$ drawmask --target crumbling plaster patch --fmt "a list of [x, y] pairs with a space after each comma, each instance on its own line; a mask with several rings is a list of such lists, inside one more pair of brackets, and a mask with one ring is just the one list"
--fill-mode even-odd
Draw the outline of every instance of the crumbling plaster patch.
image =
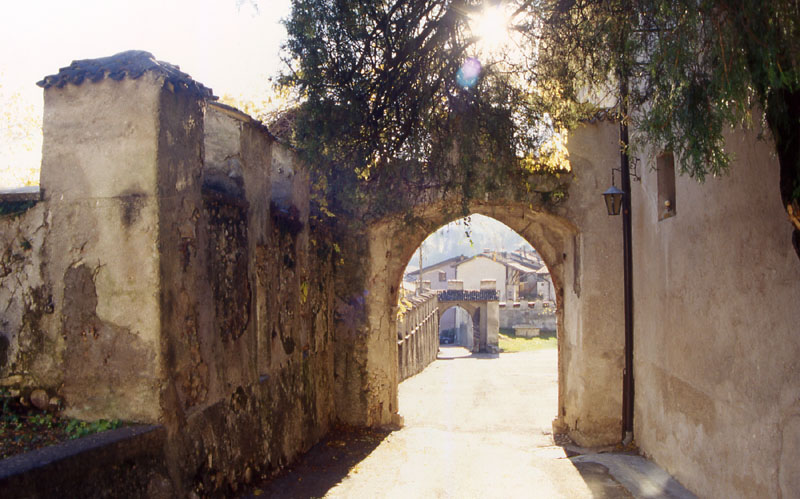
[[60, 384], [60, 371], [57, 360], [62, 345], [52, 333], [53, 296], [43, 274], [44, 267], [47, 257], [45, 247], [48, 228], [47, 210], [41, 203], [23, 213], [0, 218], [0, 299], [2, 311], [0, 315], [0, 347], [0, 378], [15, 375], [22, 375], [22, 385], [53, 388]]
[[[81, 264], [68, 269], [64, 277], [64, 304], [62, 309], [63, 333], [66, 346], [64, 357], [64, 383], [63, 394], [69, 402], [66, 413], [79, 415], [88, 419], [107, 418], [111, 419], [124, 411], [127, 417], [134, 420], [151, 420], [158, 417], [153, 412], [152, 396], [158, 384], [153, 361], [154, 355], [152, 347], [127, 328], [101, 319], [96, 313], [98, 301], [97, 289], [95, 284], [96, 270]], [[118, 404], [125, 405], [124, 409], [118, 408]]]

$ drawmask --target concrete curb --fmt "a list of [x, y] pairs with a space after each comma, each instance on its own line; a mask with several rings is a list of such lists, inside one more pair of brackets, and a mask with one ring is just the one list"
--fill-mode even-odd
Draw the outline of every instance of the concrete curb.
[[125, 427], [92, 435], [10, 457], [0, 461], [0, 490], [12, 497], [75, 497], [126, 496], [139, 495], [146, 489], [155, 471], [165, 477], [166, 471], [163, 465], [163, 450], [166, 433], [163, 427], [158, 425], [141, 425]]
[[570, 458], [573, 462], [582, 463], [590, 462], [599, 464], [607, 468], [610, 475], [638, 499], [663, 498], [686, 499], [696, 499], [696, 496], [685, 488], [669, 474], [657, 465], [640, 456], [624, 454], [606, 453], [581, 455]]

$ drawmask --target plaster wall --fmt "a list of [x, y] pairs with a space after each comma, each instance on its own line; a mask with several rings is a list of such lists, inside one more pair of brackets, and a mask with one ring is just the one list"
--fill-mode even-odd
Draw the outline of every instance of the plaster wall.
[[88, 419], [125, 417], [132, 420], [157, 421], [160, 413], [159, 382], [163, 376], [160, 344], [159, 257], [158, 121], [161, 87], [157, 76], [147, 73], [137, 80], [128, 79], [118, 82], [107, 80], [81, 86], [51, 87], [45, 91], [41, 180], [49, 232], [43, 249], [47, 257], [44, 275], [53, 295], [53, 321], [46, 335], [56, 346], [53, 361], [59, 368], [68, 415]]
[[481, 289], [481, 280], [494, 279], [496, 287], [500, 294], [500, 301], [506, 300], [506, 267], [501, 263], [494, 261], [490, 258], [480, 255], [460, 263], [456, 266], [456, 279], [463, 281], [465, 290], [474, 290]]
[[536, 283], [537, 288], [537, 292], [544, 300], [551, 301], [555, 300], [555, 292], [552, 281], [548, 276]]
[[538, 243], [534, 245], [544, 258], [555, 288], [558, 323], [559, 374], [559, 416], [554, 425], [559, 432], [565, 429], [575, 441], [583, 445], [603, 445], [618, 442], [621, 435], [623, 347], [624, 342], [623, 323], [621, 228], [619, 219], [607, 215], [600, 195], [608, 186], [611, 168], [618, 167], [618, 126], [607, 121], [582, 126], [570, 134], [567, 146], [574, 176], [562, 213], [579, 229], [560, 245], [556, 267]]
[[[778, 188], [778, 165], [770, 142], [757, 140], [755, 132], [734, 131], [727, 136], [727, 149], [736, 156], [727, 176], [707, 179], [702, 185], [690, 178], [679, 176], [676, 180], [676, 216], [658, 221], [657, 171], [644, 167], [641, 184], [633, 183], [633, 227], [635, 318], [635, 437], [642, 450], [692, 490], [702, 497], [795, 497], [800, 489], [800, 358], [800, 263], [792, 250], [790, 225], [781, 204]], [[656, 165], [652, 157], [641, 157], [642, 165]]]
[[[456, 279], [456, 268], [450, 264], [424, 272], [423, 273], [422, 281], [430, 281], [430, 289], [435, 290], [443, 290], [448, 288], [448, 281], [451, 280]], [[444, 281], [440, 277], [440, 272], [444, 272], [445, 276]]]

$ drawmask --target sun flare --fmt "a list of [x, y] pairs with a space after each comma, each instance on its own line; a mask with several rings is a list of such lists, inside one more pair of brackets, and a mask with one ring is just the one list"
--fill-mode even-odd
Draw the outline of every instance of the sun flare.
[[485, 53], [494, 53], [502, 49], [510, 40], [510, 15], [501, 3], [494, 5], [487, 5], [482, 10], [470, 17], [470, 30], [477, 39], [477, 46], [479, 51]]

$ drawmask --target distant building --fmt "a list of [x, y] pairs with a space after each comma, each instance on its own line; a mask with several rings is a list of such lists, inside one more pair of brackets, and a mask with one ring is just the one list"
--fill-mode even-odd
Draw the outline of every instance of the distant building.
[[458, 262], [455, 266], [457, 279], [463, 282], [463, 289], [468, 290], [477, 290], [481, 288], [481, 280], [492, 279], [496, 281], [496, 287], [500, 293], [501, 302], [506, 300], [507, 266], [502, 262], [500, 262], [485, 253]]
[[[495, 279], [502, 301], [516, 301], [522, 297], [532, 299], [539, 297], [545, 300], [554, 300], [554, 292], [548, 271], [537, 252], [522, 249], [509, 252], [484, 249], [483, 253], [469, 258], [462, 255], [438, 262], [422, 269], [422, 281], [430, 281], [430, 289], [435, 290], [448, 289], [448, 281], [457, 280], [463, 281], [463, 289], [479, 289], [481, 279]], [[419, 271], [413, 271], [405, 275], [405, 282], [413, 285], [415, 290], [419, 277]]]
[[547, 271], [536, 251], [528, 251], [521, 249], [513, 252], [485, 250], [483, 254], [504, 265], [506, 270], [505, 283], [501, 291], [501, 300], [514, 302], [523, 297], [533, 299], [538, 296], [537, 284], [539, 272], [543, 267]]
[[[447, 284], [449, 280], [456, 280], [456, 265], [460, 262], [466, 259], [463, 255], [448, 259], [423, 268], [422, 271], [422, 281], [430, 281], [431, 290], [442, 290], [447, 289]], [[419, 282], [419, 270], [406, 273], [404, 280], [410, 283]]]
[[543, 301], [548, 302], [555, 302], [555, 291], [549, 271], [546, 267], [543, 267], [536, 272], [537, 282], [537, 292]]
[[[494, 281], [500, 296], [500, 301], [510, 303], [500, 309], [501, 322], [507, 325], [515, 325], [519, 323], [536, 323], [528, 315], [540, 321], [549, 318], [540, 315], [550, 310], [555, 310], [555, 293], [549, 272], [538, 253], [522, 249], [509, 252], [486, 249], [474, 257], [456, 256], [422, 268], [422, 280], [431, 290], [438, 291], [448, 289], [452, 286], [466, 290], [479, 290], [482, 282]], [[456, 344], [470, 348], [472, 343], [472, 319], [465, 309], [458, 307], [452, 307], [442, 312], [439, 323], [440, 335], [445, 332], [453, 338]], [[414, 271], [405, 275], [403, 287], [413, 293], [417, 288], [419, 280], [419, 271]], [[530, 300], [525, 304], [525, 310], [519, 310], [510, 305], [522, 299]], [[550, 327], [547, 323], [539, 326]]]

